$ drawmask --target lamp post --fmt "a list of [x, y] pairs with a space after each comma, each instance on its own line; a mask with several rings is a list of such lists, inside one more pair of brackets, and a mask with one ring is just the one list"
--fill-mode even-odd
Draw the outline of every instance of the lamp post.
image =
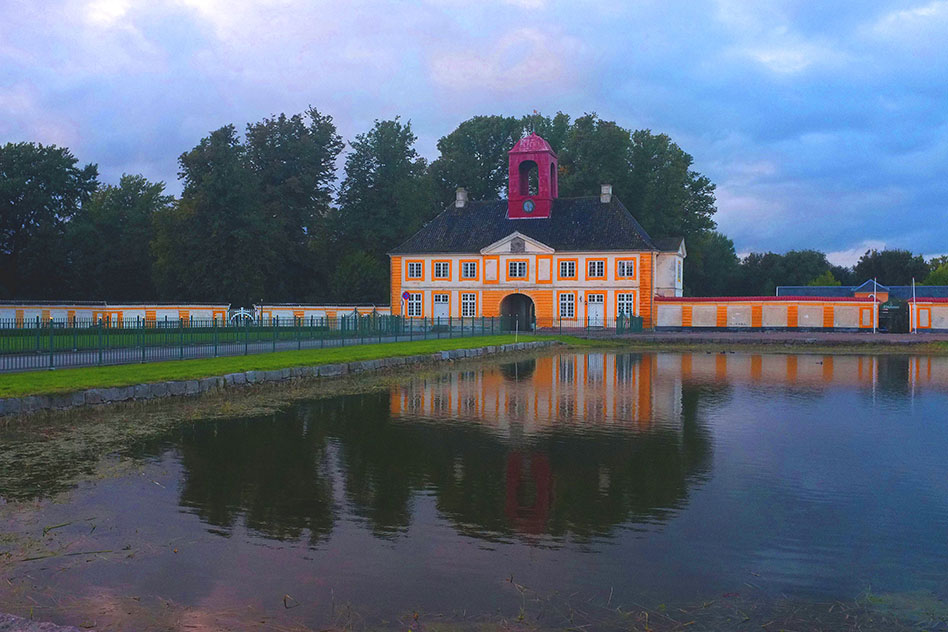
[[874, 335], [877, 331], [878, 311], [877, 289], [878, 287], [877, 277], [873, 279], [874, 284], [873, 301], [874, 312], [873, 317], [873, 331]]

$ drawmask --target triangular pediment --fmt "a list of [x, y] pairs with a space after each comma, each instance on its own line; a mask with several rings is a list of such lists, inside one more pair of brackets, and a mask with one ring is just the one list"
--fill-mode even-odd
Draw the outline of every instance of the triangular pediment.
[[530, 254], [552, 254], [555, 250], [543, 243], [519, 232], [515, 231], [505, 237], [481, 249], [480, 253], [484, 255], [515, 254], [521, 253]]
[[852, 292], [870, 292], [881, 291], [888, 292], [889, 288], [883, 284], [875, 282], [873, 279], [868, 279], [862, 284], [853, 288]]

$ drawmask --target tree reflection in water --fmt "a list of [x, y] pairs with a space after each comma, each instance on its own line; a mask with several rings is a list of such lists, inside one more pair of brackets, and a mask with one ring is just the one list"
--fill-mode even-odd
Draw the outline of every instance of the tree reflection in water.
[[180, 502], [217, 529], [229, 530], [241, 516], [246, 526], [267, 537], [296, 540], [306, 535], [314, 544], [329, 534], [343, 512], [334, 497], [381, 537], [395, 537], [411, 523], [416, 494], [431, 494], [441, 515], [450, 520], [458, 532], [486, 539], [543, 536], [552, 544], [567, 537], [580, 540], [608, 535], [619, 526], [663, 521], [687, 500], [688, 490], [708, 472], [711, 453], [710, 436], [699, 420], [703, 399], [725, 395], [727, 384], [690, 384], [656, 373], [655, 356], [593, 354], [597, 356], [561, 356], [485, 370], [448, 372], [433, 379], [414, 380], [390, 393], [347, 396], [305, 403], [270, 419], [196, 425], [181, 437], [181, 458], [186, 474]]

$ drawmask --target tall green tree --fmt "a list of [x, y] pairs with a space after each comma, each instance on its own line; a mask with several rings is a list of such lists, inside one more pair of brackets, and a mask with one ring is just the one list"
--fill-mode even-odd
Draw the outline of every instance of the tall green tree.
[[[611, 183], [615, 193], [627, 206], [635, 201], [630, 197], [633, 181], [633, 167], [630, 162], [632, 149], [632, 133], [613, 122], [600, 120], [595, 114], [588, 114], [575, 120], [570, 127], [560, 154], [560, 169], [559, 188], [561, 197], [571, 197], [599, 195], [601, 183]], [[629, 207], [634, 216], [635, 211]]]
[[153, 240], [155, 215], [169, 210], [174, 198], [164, 194], [164, 182], [153, 183], [139, 175], [123, 175], [117, 186], [109, 185], [99, 188], [68, 224], [67, 239], [71, 256], [70, 270], [72, 279], [70, 297], [89, 300], [134, 301], [154, 301], [157, 295], [153, 281], [152, 256], [147, 245]]
[[[387, 304], [391, 301], [387, 293], [389, 280], [389, 274], [388, 267], [381, 262], [379, 257], [361, 250], [356, 250], [345, 255], [336, 263], [332, 280], [333, 284], [332, 291], [334, 296], [338, 297], [345, 303], [368, 303]], [[385, 293], [380, 295], [380, 290]]]
[[97, 167], [93, 164], [78, 167], [78, 161], [68, 149], [55, 146], [24, 142], [6, 144], [0, 148], [0, 295], [11, 298], [62, 299], [66, 290], [68, 256], [65, 236], [66, 226], [97, 187]]
[[246, 148], [241, 142], [232, 124], [212, 132], [194, 148], [179, 157], [180, 173], [184, 188], [181, 199], [173, 210], [159, 214], [154, 245], [156, 281], [162, 296], [170, 300], [225, 301], [247, 306], [267, 297], [267, 281], [274, 278], [279, 268], [280, 249], [278, 219], [272, 209], [265, 209], [261, 199], [259, 177], [249, 165]]
[[445, 206], [453, 200], [456, 188], [463, 187], [467, 189], [472, 200], [494, 200], [506, 196], [508, 173], [507, 153], [523, 134], [523, 122], [515, 117], [493, 116], [477, 116], [463, 122], [453, 131], [439, 140], [437, 146], [441, 156], [431, 163], [430, 170], [438, 191], [438, 201]]
[[267, 281], [268, 300], [292, 301], [314, 300], [326, 294], [325, 267], [319, 264], [325, 259], [329, 232], [328, 222], [334, 190], [336, 161], [344, 145], [331, 118], [311, 107], [302, 115], [287, 116], [283, 114], [247, 125], [246, 138], [247, 159], [259, 185], [261, 212], [274, 224], [271, 228], [280, 244], [279, 271]]
[[727, 295], [734, 291], [739, 272], [739, 262], [732, 240], [716, 230], [697, 234], [690, 242], [686, 242], [687, 256], [683, 280], [685, 294], [691, 296], [714, 296]]
[[831, 270], [826, 270], [826, 271], [813, 279], [806, 285], [811, 286], [822, 287], [833, 286], [841, 286], [841, 282], [836, 279]]
[[932, 270], [926, 278], [923, 284], [931, 286], [934, 285], [939, 285], [943, 286], [948, 285], [948, 261], [947, 261], [936, 268]]
[[948, 255], [943, 255], [935, 257], [928, 260], [930, 270], [934, 271], [946, 264], [948, 264]]
[[914, 277], [917, 282], [928, 277], [930, 267], [921, 255], [914, 255], [910, 251], [896, 249], [879, 251], [874, 249], [868, 251], [862, 256], [854, 267], [854, 272], [858, 283], [875, 278], [880, 283], [886, 285], [910, 285]]
[[766, 253], [751, 253], [742, 260], [735, 289], [737, 294], [750, 295], [771, 296], [775, 294], [777, 286], [785, 285], [796, 286], [808, 285], [812, 280], [830, 270], [830, 265], [824, 253], [813, 250], [801, 250], [799, 251], [790, 251], [783, 255], [770, 252]]
[[685, 152], [665, 134], [654, 135], [648, 130], [638, 130], [633, 133], [630, 165], [632, 176], [631, 189], [618, 192], [631, 200], [625, 205], [650, 233], [657, 235], [675, 235], [692, 236], [716, 227], [713, 216], [716, 212], [715, 186], [707, 177], [692, 169], [693, 157]]
[[559, 192], [562, 197], [598, 195], [601, 183], [612, 183], [614, 192], [649, 233], [655, 236], [685, 236], [687, 241], [714, 229], [715, 199], [713, 182], [693, 169], [693, 159], [666, 135], [644, 130], [632, 131], [592, 113], [572, 120], [560, 111], [553, 118], [536, 113], [519, 118], [492, 116], [481, 116], [470, 119], [439, 141], [440, 156], [432, 165], [432, 172], [438, 184], [440, 201], [447, 204], [453, 197], [454, 188], [461, 185], [469, 189], [472, 199], [496, 199], [504, 195], [507, 182], [507, 152], [525, 132], [535, 131], [548, 141], [559, 156]]
[[[340, 256], [360, 251], [374, 257], [384, 270], [388, 268], [387, 252], [419, 229], [423, 223], [441, 210], [436, 201], [436, 193], [424, 159], [419, 156], [414, 146], [416, 139], [409, 123], [403, 123], [397, 118], [393, 120], [376, 121], [371, 130], [357, 136], [351, 144], [351, 151], [346, 158], [345, 173], [338, 198], [338, 207], [334, 219], [335, 250]], [[388, 284], [379, 284], [374, 300], [379, 302], [387, 300]], [[347, 300], [346, 296], [337, 294], [337, 300]], [[341, 290], [341, 284], [337, 282], [333, 285]]]
[[848, 286], [853, 286], [857, 284], [854, 272], [852, 266], [838, 266], [834, 265], [829, 269], [835, 279], [839, 281], [841, 285]]
[[535, 133], [543, 138], [550, 144], [554, 151], [558, 153], [564, 149], [572, 127], [571, 117], [563, 112], [559, 112], [551, 117], [535, 112], [521, 118], [522, 134]]

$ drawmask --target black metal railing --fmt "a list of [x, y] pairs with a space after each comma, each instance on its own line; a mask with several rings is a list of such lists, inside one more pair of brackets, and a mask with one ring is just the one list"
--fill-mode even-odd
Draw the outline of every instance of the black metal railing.
[[415, 318], [374, 314], [319, 317], [284, 319], [274, 318], [259, 322], [246, 321], [233, 323], [220, 319], [194, 319], [116, 321], [80, 319], [52, 319], [0, 320], [0, 372], [138, 363], [182, 359], [203, 358], [363, 344], [495, 335], [507, 333], [604, 335], [623, 334], [642, 330], [642, 319], [633, 315], [600, 322], [596, 319], [521, 319], [517, 317]]

